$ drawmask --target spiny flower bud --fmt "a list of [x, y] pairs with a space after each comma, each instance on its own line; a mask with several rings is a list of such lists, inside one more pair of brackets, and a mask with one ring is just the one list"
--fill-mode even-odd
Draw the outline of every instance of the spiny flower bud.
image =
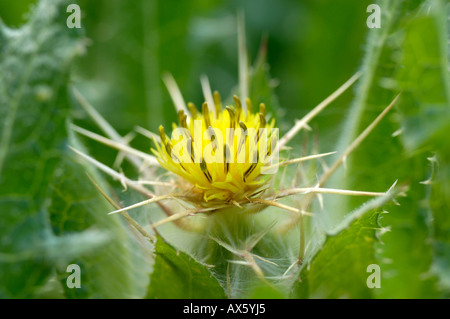
[[278, 129], [274, 127], [276, 120], [266, 121], [265, 114], [265, 105], [261, 103], [259, 113], [252, 113], [250, 99], [246, 99], [248, 112], [244, 112], [240, 99], [234, 95], [235, 107], [229, 106], [223, 108], [219, 93], [214, 92], [214, 110], [205, 102], [202, 107], [202, 112], [198, 112], [192, 103], [188, 103], [190, 114], [186, 114], [182, 109], [178, 113], [178, 125], [175, 125], [170, 140], [166, 135], [162, 125], [159, 131], [161, 142], [155, 141], [156, 149], [152, 149], [162, 167], [176, 174], [179, 178], [177, 183], [181, 189], [192, 196], [187, 196], [188, 200], [205, 206], [242, 203], [248, 202], [270, 178], [267, 167], [277, 168], [276, 162], [278, 153], [276, 149], [278, 134]]

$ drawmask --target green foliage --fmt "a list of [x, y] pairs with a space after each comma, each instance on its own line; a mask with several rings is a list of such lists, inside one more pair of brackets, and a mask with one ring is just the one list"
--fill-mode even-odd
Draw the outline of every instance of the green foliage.
[[169, 299], [221, 299], [226, 298], [224, 290], [219, 283], [206, 266], [196, 261], [185, 253], [178, 251], [158, 236], [155, 251], [156, 255], [154, 269], [150, 278], [150, 283], [146, 298]]
[[[80, 265], [82, 284], [80, 289], [67, 288], [66, 281], [68, 274], [65, 268], [57, 267], [57, 277], [61, 282], [65, 296], [69, 298], [134, 298], [142, 296], [146, 288], [145, 278], [150, 268], [152, 246], [147, 243], [122, 221], [119, 215], [109, 216], [104, 213], [112, 209], [88, 178], [87, 174], [94, 176], [97, 181], [102, 181], [102, 177], [90, 168], [83, 165], [75, 158], [75, 154], [70, 154], [61, 164], [52, 182], [53, 190], [51, 199], [52, 203], [49, 208], [50, 222], [55, 235], [64, 237], [68, 234], [82, 234], [94, 231], [104, 234], [107, 238], [100, 249], [93, 249], [96, 241], [72, 244], [85, 249], [91, 247], [92, 253], [86, 254], [79, 253], [72, 256], [70, 263]], [[78, 145], [71, 135], [71, 145]], [[133, 272], [127, 271], [132, 268]], [[104, 180], [101, 184], [105, 184]]]
[[310, 254], [304, 261], [298, 278], [293, 288], [293, 297], [298, 298], [372, 298], [372, 293], [366, 283], [368, 275], [367, 270], [368, 265], [376, 264], [375, 253], [375, 243], [379, 240], [378, 235], [384, 231], [379, 224], [380, 214], [377, 208], [387, 202], [387, 198], [381, 198], [368, 203], [356, 211], [352, 213], [331, 232], [326, 234], [321, 244], [317, 246], [317, 252]]
[[[398, 179], [400, 183], [409, 185], [408, 197], [399, 199], [400, 206], [392, 207], [382, 222], [383, 226], [389, 226], [391, 231], [384, 235], [382, 243], [377, 243], [377, 262], [382, 269], [383, 283], [381, 288], [375, 291], [376, 296], [386, 298], [430, 298], [441, 296], [436, 287], [436, 278], [429, 273], [434, 256], [432, 241], [433, 227], [430, 221], [438, 215], [448, 219], [448, 209], [443, 206], [431, 212], [437, 201], [430, 196], [434, 183], [440, 180], [438, 176], [431, 177], [432, 167], [440, 166], [445, 172], [447, 164], [446, 160], [431, 162], [426, 159], [449, 148], [443, 132], [447, 131], [449, 109], [447, 59], [445, 40], [445, 5], [439, 1], [382, 1], [380, 5], [391, 9], [385, 12], [384, 27], [372, 31], [367, 40], [366, 55], [362, 67], [364, 73], [356, 92], [355, 102], [343, 127], [344, 134], [340, 143], [341, 150], [388, 104], [395, 94], [402, 92], [395, 113], [381, 123], [376, 130], [347, 161], [346, 171], [340, 171], [330, 185], [353, 189], [386, 189], [393, 179]], [[338, 215], [353, 207], [360, 205], [360, 201], [348, 198], [340, 198], [333, 201], [325, 201], [329, 206], [342, 208]], [[440, 192], [440, 201], [447, 196]], [[381, 170], [383, 174], [372, 174]], [[422, 183], [430, 179], [432, 183]]]
[[48, 218], [50, 183], [64, 155], [64, 147], [66, 136], [65, 126], [68, 113], [67, 84], [70, 62], [84, 48], [77, 30], [71, 30], [56, 22], [64, 18], [65, 1], [42, 1], [35, 9], [27, 24], [17, 30], [10, 30], [0, 20], [0, 126], [1, 130], [0, 149], [0, 210], [3, 214], [0, 229], [1, 255], [0, 262], [0, 296], [5, 297], [30, 297], [37, 286], [45, 283], [55, 262], [65, 262], [80, 250], [66, 250], [72, 244], [85, 243], [87, 238], [91, 239], [93, 245], [105, 241], [102, 235], [89, 234], [69, 237], [57, 237], [53, 234]]
[[[131, 277], [139, 274], [139, 267], [134, 267], [138, 272], [131, 273], [124, 270], [124, 265], [137, 264], [131, 257], [135, 249], [130, 242], [131, 237], [118, 218], [107, 218], [104, 213], [110, 208], [91, 184], [85, 173], [89, 169], [76, 162], [67, 145], [68, 137], [66, 125], [70, 113], [68, 91], [69, 66], [74, 56], [78, 55], [85, 45], [77, 29], [69, 29], [59, 21], [65, 21], [67, 1], [42, 1], [35, 9], [28, 23], [17, 30], [11, 30], [1, 24], [1, 70], [0, 89], [2, 128], [0, 151], [0, 203], [3, 216], [0, 232], [2, 244], [0, 263], [0, 293], [2, 297], [17, 298], [31, 297], [50, 278], [54, 278], [56, 269], [66, 296], [79, 297], [134, 297], [144, 294], [134, 288], [141, 285], [142, 279], [131, 281]], [[66, 268], [69, 263], [81, 264], [83, 290], [69, 290], [64, 283], [67, 277]], [[58, 295], [61, 288], [56, 286], [52, 296]]]
[[439, 288], [448, 296], [450, 292], [450, 284], [448, 272], [448, 253], [450, 246], [450, 207], [448, 199], [450, 194], [449, 173], [450, 168], [448, 132], [450, 128], [450, 87], [448, 55], [448, 47], [445, 43], [449, 38], [447, 34], [448, 10], [443, 2], [432, 1], [422, 8], [417, 18], [408, 22], [406, 26], [402, 62], [405, 67], [399, 71], [397, 77], [401, 88], [405, 93], [405, 98], [400, 105], [401, 121], [402, 127], [405, 133], [402, 140], [406, 149], [412, 152], [429, 151], [432, 169], [429, 175], [428, 193], [424, 207], [429, 215], [428, 222], [429, 235], [432, 248], [432, 259], [431, 274], [437, 277]]

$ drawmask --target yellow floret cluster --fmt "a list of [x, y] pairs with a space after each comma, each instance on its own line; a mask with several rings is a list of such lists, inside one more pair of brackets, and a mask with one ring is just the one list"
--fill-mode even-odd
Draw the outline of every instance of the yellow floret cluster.
[[238, 204], [245, 201], [261, 192], [262, 187], [269, 178], [273, 170], [277, 168], [277, 156], [276, 145], [278, 138], [278, 130], [274, 128], [275, 120], [266, 121], [266, 106], [261, 103], [257, 112], [252, 112], [251, 100], [246, 99], [244, 109], [239, 98], [234, 96], [235, 106], [227, 106], [223, 108], [219, 94], [215, 91], [213, 109], [205, 102], [200, 113], [192, 103], [188, 103], [189, 111], [179, 110], [178, 115], [178, 124], [173, 124], [171, 137], [167, 136], [162, 125], [159, 129], [160, 141], [155, 141], [156, 149], [152, 150], [156, 156], [161, 166], [179, 176], [178, 185], [182, 191], [192, 196], [196, 201], [205, 203], [231, 203]]

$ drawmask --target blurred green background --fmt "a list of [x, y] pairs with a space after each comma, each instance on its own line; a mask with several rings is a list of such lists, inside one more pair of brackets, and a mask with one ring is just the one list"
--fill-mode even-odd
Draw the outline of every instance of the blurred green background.
[[[199, 105], [203, 102], [200, 81], [200, 74], [208, 75], [213, 89], [217, 90], [225, 97], [229, 96], [238, 79], [236, 14], [241, 9], [245, 15], [249, 56], [253, 63], [263, 38], [268, 37], [268, 62], [282, 112], [286, 119], [299, 118], [337, 88], [358, 69], [363, 55], [364, 38], [368, 31], [366, 24], [366, 9], [370, 1], [291, 1], [287, 0], [277, 1], [258, 0], [238, 1], [135, 1], [131, 3], [119, 0], [109, 1], [78, 1], [82, 11], [82, 26], [86, 35], [91, 41], [86, 55], [75, 62], [73, 80], [79, 89], [119, 132], [125, 134], [138, 124], [155, 132], [160, 124], [168, 125], [177, 117], [168, 93], [161, 79], [161, 74], [165, 71], [172, 72], [186, 100]], [[1, 1], [0, 6], [1, 17], [8, 26], [20, 26], [25, 20], [29, 7], [34, 1]], [[319, 116], [318, 126], [323, 135], [331, 124], [339, 121], [352, 98], [351, 91]], [[330, 137], [338, 136], [331, 131]]]

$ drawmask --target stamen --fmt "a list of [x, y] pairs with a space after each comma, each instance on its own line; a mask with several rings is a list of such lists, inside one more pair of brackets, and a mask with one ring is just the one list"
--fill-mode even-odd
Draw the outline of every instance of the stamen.
[[262, 134], [263, 134], [263, 130], [259, 130], [260, 129], [265, 129], [266, 125], [266, 122], [265, 117], [263, 113], [259, 113], [259, 121], [258, 131], [256, 135], [256, 143], [260, 141], [259, 140]]
[[211, 176], [207, 168], [206, 162], [205, 161], [203, 157], [202, 160], [200, 164], [200, 167], [205, 176], [211, 184], [212, 180]]
[[225, 174], [227, 174], [229, 169], [229, 163], [231, 155], [230, 152], [229, 148], [227, 144], [224, 144], [224, 166]]
[[267, 155], [267, 156], [271, 156], [272, 154], [272, 149], [275, 149], [277, 144], [277, 142], [278, 140], [276, 135], [271, 135], [268, 148]]
[[192, 115], [192, 116], [194, 119], [198, 117], [199, 114], [197, 109], [193, 103], [191, 102], [189, 102], [188, 105], [189, 110]]
[[240, 155], [243, 146], [244, 146], [247, 139], [248, 138], [247, 129], [246, 125], [241, 121], [240, 120], [239, 125], [243, 130], [243, 134], [241, 135], [240, 144], [239, 143], [237, 154], [239, 159], [239, 153]]
[[202, 114], [204, 118], [205, 123], [207, 128], [211, 126], [211, 122], [210, 117], [208, 103], [206, 102], [204, 102], [202, 106]]
[[248, 97], [245, 99], [246, 103], [248, 112], [251, 112], [252, 110], [252, 105], [251, 101]]
[[253, 163], [246, 171], [244, 174], [244, 182], [246, 182], [246, 178], [251, 174], [256, 167], [257, 165], [257, 163]]
[[235, 128], [236, 115], [234, 110], [231, 107], [227, 106], [226, 105], [226, 110], [228, 111], [230, 119], [230, 126], [231, 128]]
[[[189, 135], [188, 142], [186, 143], [190, 143], [187, 145], [190, 145], [190, 149], [188, 146], [188, 150], [190, 151], [190, 156], [192, 163], [195, 163], [194, 145], [194, 143], [192, 137], [190, 136]], [[188, 134], [190, 135], [190, 133]]]
[[170, 141], [166, 135], [164, 129], [164, 128], [161, 124], [159, 128], [159, 133], [161, 140], [165, 147], [166, 151], [169, 155], [169, 156], [173, 155], [172, 152], [172, 146]]
[[235, 102], [236, 106], [236, 121], [240, 122], [240, 116], [242, 112], [242, 105], [240, 99], [235, 95], [234, 94], [233, 98]]
[[222, 106], [220, 93], [218, 91], [214, 91], [213, 95], [214, 103], [216, 109], [216, 113], [217, 115], [221, 112]]
[[265, 118], [266, 112], [266, 105], [264, 103], [260, 103], [259, 108], [259, 113], [262, 113], [264, 116]]
[[[259, 153], [256, 149], [255, 151], [256, 155], [256, 162], [251, 164], [250, 166], [244, 174], [244, 182], [245, 182], [247, 177], [252, 173], [257, 166], [259, 162]], [[249, 160], [250, 162], [250, 159]]]
[[[213, 144], [213, 149], [214, 153], [214, 155], [218, 147], [218, 141], [217, 143], [215, 134], [210, 134], [209, 138], [210, 138], [212, 146]], [[212, 129], [211, 126], [210, 129]]]
[[180, 127], [185, 128], [187, 128], [187, 117], [184, 112], [183, 110], [179, 110], [178, 113], [178, 119]]
[[265, 117], [263, 113], [259, 113], [259, 126], [260, 128], [264, 128], [266, 126], [266, 122]]
[[247, 127], [244, 122], [240, 121], [239, 123], [240, 127], [245, 131], [243, 132], [247, 132]]

